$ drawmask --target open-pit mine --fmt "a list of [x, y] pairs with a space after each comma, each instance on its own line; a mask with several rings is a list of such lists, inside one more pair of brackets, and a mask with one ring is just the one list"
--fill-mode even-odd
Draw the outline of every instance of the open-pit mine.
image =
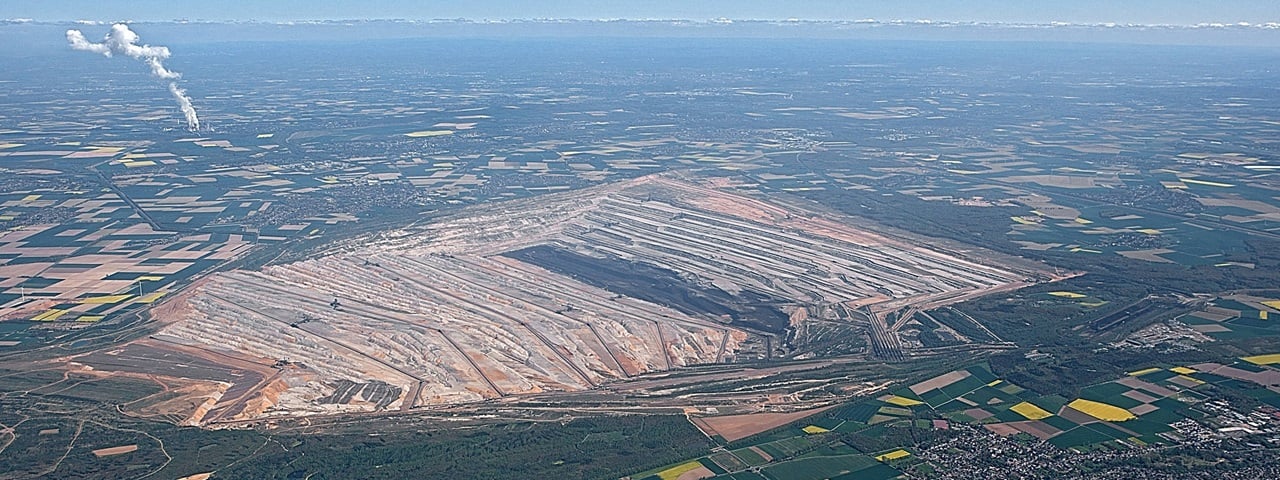
[[[149, 371], [161, 356], [174, 363], [223, 365], [188, 411], [185, 423], [206, 424], [280, 415], [406, 409], [518, 398], [532, 394], [582, 391], [644, 375], [707, 364], [757, 361], [791, 355], [796, 332], [809, 322], [840, 323], [869, 339], [874, 353], [890, 360], [903, 349], [882, 313], [936, 307], [986, 293], [1023, 286], [1048, 278], [1031, 263], [1012, 261], [974, 247], [953, 245], [863, 227], [863, 221], [793, 204], [763, 201], [725, 186], [656, 175], [581, 190], [473, 207], [424, 223], [338, 244], [315, 258], [251, 271], [239, 270], [211, 275], [152, 310], [162, 330], [142, 341], [77, 360], [98, 370]], [[198, 372], [149, 372], [200, 379]]]

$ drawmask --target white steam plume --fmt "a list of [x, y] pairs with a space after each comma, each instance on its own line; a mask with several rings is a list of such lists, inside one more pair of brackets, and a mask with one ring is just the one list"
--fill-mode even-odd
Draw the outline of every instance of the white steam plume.
[[170, 92], [176, 100], [188, 124], [189, 130], [199, 130], [199, 120], [189, 98], [184, 90], [178, 87], [176, 82], [169, 82], [169, 89]]
[[170, 81], [169, 91], [175, 99], [185, 117], [190, 130], [199, 130], [199, 120], [189, 98], [183, 89], [178, 87], [176, 81], [182, 75], [166, 68], [162, 62], [170, 56], [169, 48], [162, 46], [138, 45], [139, 36], [125, 24], [121, 23], [112, 26], [102, 43], [92, 43], [78, 30], [68, 30], [65, 34], [71, 49], [98, 53], [111, 58], [115, 54], [121, 54], [142, 61], [148, 65], [153, 76]]

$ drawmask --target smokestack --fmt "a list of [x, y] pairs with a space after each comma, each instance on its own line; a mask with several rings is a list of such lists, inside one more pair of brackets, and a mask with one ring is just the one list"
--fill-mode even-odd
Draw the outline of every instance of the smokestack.
[[80, 30], [68, 30], [65, 35], [71, 49], [101, 54], [110, 58], [115, 54], [121, 54], [144, 62], [151, 70], [152, 76], [169, 81], [169, 91], [179, 106], [187, 122], [188, 130], [199, 130], [199, 120], [189, 98], [183, 89], [179, 88], [176, 81], [182, 76], [178, 73], [167, 69], [162, 62], [170, 56], [169, 48], [162, 46], [138, 45], [139, 36], [124, 23], [114, 24], [101, 43], [89, 42]]

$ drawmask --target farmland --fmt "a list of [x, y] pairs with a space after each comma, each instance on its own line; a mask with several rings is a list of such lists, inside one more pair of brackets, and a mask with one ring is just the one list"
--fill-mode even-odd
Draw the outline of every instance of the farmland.
[[1275, 302], [1272, 298], [1248, 294], [1237, 294], [1214, 298], [1195, 310], [1179, 317], [1178, 321], [1187, 324], [1191, 330], [1212, 339], [1227, 340], [1266, 336], [1280, 336], [1280, 322], [1276, 322], [1272, 315], [1280, 316], [1280, 310], [1275, 309]]
[[[1090, 452], [1126, 452], [1158, 445], [1194, 445], [1212, 437], [1212, 429], [1225, 432], [1240, 428], [1280, 432], [1280, 422], [1266, 412], [1277, 412], [1280, 395], [1266, 388], [1280, 384], [1280, 369], [1248, 367], [1258, 360], [1270, 360], [1270, 356], [1242, 358], [1229, 365], [1210, 363], [1183, 366], [1142, 368], [1112, 380], [1087, 386], [1073, 399], [1030, 391], [996, 377], [985, 364], [934, 376], [875, 398], [851, 402], [841, 408], [811, 413], [775, 430], [745, 439], [720, 439], [735, 450], [699, 459], [715, 463], [727, 472], [713, 478], [738, 478], [736, 472], [756, 472], [768, 479], [817, 479], [856, 474], [856, 478], [892, 478], [904, 473], [929, 476], [959, 467], [940, 460], [947, 455], [930, 454], [928, 459], [916, 458], [911, 452], [945, 443], [986, 442], [985, 435], [1027, 445], [1048, 445], [1055, 451]], [[1257, 399], [1248, 404], [1232, 403], [1248, 396]]]

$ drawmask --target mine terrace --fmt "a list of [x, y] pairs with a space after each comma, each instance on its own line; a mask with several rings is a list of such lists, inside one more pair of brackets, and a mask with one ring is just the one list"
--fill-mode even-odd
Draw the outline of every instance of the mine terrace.
[[[806, 205], [802, 200], [767, 202], [737, 192], [723, 179], [686, 180], [668, 173], [574, 191], [474, 206], [430, 222], [338, 243], [316, 258], [262, 268], [214, 273], [156, 307], [155, 318], [165, 321], [158, 333], [124, 346], [71, 359], [82, 370], [196, 379], [185, 401], [167, 403], [181, 423], [214, 425], [278, 416], [394, 410], [516, 400], [537, 394], [584, 392], [606, 385], [625, 390], [626, 383], [690, 366], [812, 356], [797, 346], [819, 343], [796, 335], [813, 335], [815, 323], [837, 325], [853, 353], [891, 360], [939, 353], [904, 345], [900, 335], [920, 310], [1056, 279], [1033, 263], [962, 245], [910, 236]], [[967, 347], [1000, 348], [1002, 342], [986, 340]], [[176, 372], [168, 363], [194, 366]]]

